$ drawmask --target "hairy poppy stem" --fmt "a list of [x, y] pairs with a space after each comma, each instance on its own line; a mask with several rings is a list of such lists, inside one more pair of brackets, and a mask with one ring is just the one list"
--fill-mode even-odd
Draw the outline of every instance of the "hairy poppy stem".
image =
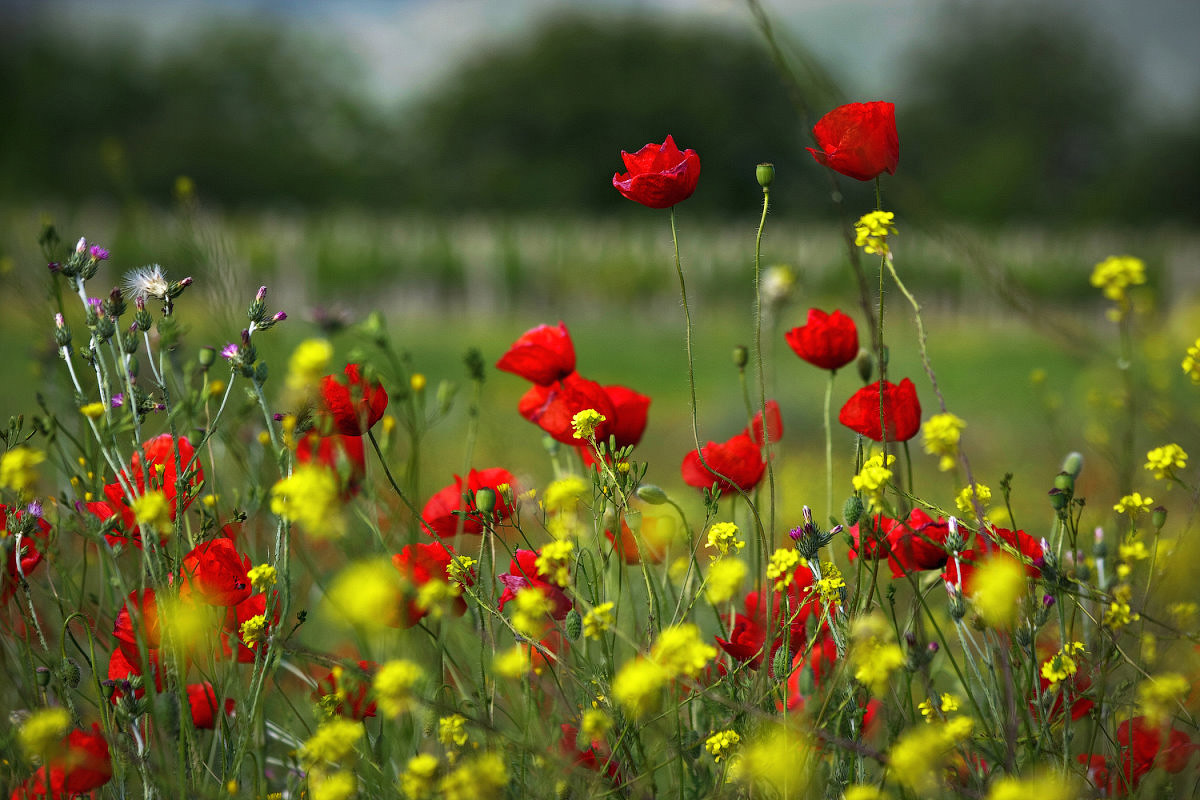
[[762, 306], [760, 273], [761, 275], [761, 243], [769, 206], [769, 188], [763, 185], [763, 199], [761, 216], [756, 235], [754, 264], [755, 306], [754, 312], [755, 326], [754, 348], [758, 383], [763, 443], [763, 454], [766, 461], [768, 481], [768, 521], [767, 530], [770, 553], [775, 550], [775, 482], [771, 454], [771, 437], [766, 405], [766, 388], [762, 349]]

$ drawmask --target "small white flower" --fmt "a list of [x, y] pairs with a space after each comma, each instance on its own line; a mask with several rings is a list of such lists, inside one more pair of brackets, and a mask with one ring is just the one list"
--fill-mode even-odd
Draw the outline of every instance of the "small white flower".
[[165, 301], [169, 291], [169, 282], [162, 267], [158, 263], [133, 270], [124, 276], [124, 290], [127, 297], [145, 299], [149, 297]]

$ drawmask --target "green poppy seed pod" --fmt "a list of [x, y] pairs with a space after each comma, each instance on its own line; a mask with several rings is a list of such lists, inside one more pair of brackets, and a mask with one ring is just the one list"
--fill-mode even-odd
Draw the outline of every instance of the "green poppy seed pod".
[[61, 662], [59, 670], [60, 677], [65, 686], [69, 688], [75, 688], [79, 685], [81, 678], [81, 671], [77, 663], [73, 660], [65, 657]]
[[36, 680], [40, 688], [44, 689], [49, 685], [51, 678], [51, 673], [49, 669], [45, 667], [38, 667], [36, 670]]
[[775, 168], [773, 164], [769, 163], [759, 163], [756, 168], [756, 179], [760, 186], [765, 189], [769, 188], [773, 182], [775, 175]]
[[1054, 477], [1054, 487], [1064, 492], [1069, 492], [1074, 490], [1074, 476], [1064, 470]]
[[1082, 470], [1083, 466], [1083, 456], [1077, 452], [1071, 452], [1066, 457], [1062, 465], [1062, 470], [1074, 479], [1078, 477]]
[[858, 374], [862, 382], [866, 384], [870, 383], [875, 371], [875, 361], [873, 355], [865, 349], [860, 349], [855, 363]]
[[1055, 488], [1050, 490], [1048, 494], [1051, 506], [1057, 511], [1061, 511], [1066, 508], [1068, 501], [1068, 496], [1061, 488]]
[[637, 489], [637, 496], [642, 500], [652, 505], [660, 505], [668, 502], [668, 497], [663, 489], [656, 485], [650, 484], [644, 484]]
[[199, 364], [203, 370], [207, 370], [215, 361], [216, 353], [215, 348], [208, 346], [204, 346], [199, 351], [197, 356]]
[[852, 495], [845, 501], [843, 509], [843, 518], [847, 526], [851, 526], [857, 524], [865, 509], [862, 499], [856, 495]]
[[565, 619], [565, 631], [569, 639], [574, 640], [578, 639], [582, 631], [582, 618], [577, 609], [571, 609]]
[[491, 516], [494, 512], [496, 500], [496, 493], [492, 488], [486, 487], [482, 487], [475, 492], [474, 499], [475, 505], [479, 512], [486, 516]]
[[739, 345], [733, 349], [732, 355], [734, 364], [739, 370], [745, 368], [748, 362], [748, 350], [745, 346]]
[[1160, 530], [1165, 524], [1168, 512], [1164, 506], [1157, 506], [1152, 510], [1151, 520], [1156, 531]]

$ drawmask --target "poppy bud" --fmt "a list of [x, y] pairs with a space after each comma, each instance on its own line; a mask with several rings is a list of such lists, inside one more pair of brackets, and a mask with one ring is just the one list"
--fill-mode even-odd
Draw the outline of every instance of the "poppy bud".
[[1078, 477], [1083, 467], [1083, 456], [1077, 452], [1071, 452], [1066, 457], [1062, 465], [1062, 470], [1074, 479]]
[[745, 346], [739, 345], [733, 349], [732, 356], [734, 365], [740, 370], [745, 368], [748, 362], [748, 350]]
[[216, 354], [214, 347], [206, 346], [201, 348], [197, 356], [199, 364], [203, 370], [207, 370], [214, 363]]
[[792, 657], [788, 647], [781, 646], [775, 651], [772, 662], [772, 673], [777, 680], [789, 673], [792, 661]]
[[869, 383], [874, 374], [875, 367], [875, 363], [873, 355], [865, 349], [861, 349], [858, 354], [856, 362], [856, 366], [859, 377], [864, 384]]
[[637, 496], [644, 501], [653, 505], [659, 505], [668, 502], [668, 498], [664, 490], [657, 486], [652, 484], [644, 484], [637, 489]]
[[578, 639], [582, 631], [582, 617], [576, 609], [572, 608], [568, 613], [565, 619], [565, 631], [569, 639], [573, 640]]
[[757, 165], [756, 170], [756, 179], [760, 186], [765, 189], [769, 188], [773, 182], [775, 175], [775, 168], [773, 164], [769, 163], [762, 163]]
[[861, 498], [856, 495], [852, 495], [845, 501], [843, 509], [843, 518], [846, 525], [851, 526], [856, 525], [863, 513], [865, 507]]

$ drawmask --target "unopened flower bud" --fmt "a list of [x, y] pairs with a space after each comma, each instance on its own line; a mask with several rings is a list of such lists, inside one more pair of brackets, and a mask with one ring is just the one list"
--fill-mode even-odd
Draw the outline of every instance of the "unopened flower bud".
[[1068, 474], [1073, 479], [1077, 479], [1083, 467], [1083, 456], [1077, 452], [1071, 452], [1065, 458], [1062, 465], [1062, 471]]
[[668, 502], [668, 497], [662, 488], [656, 485], [650, 484], [644, 484], [637, 489], [637, 496], [644, 501], [653, 505], [660, 505]]
[[1073, 490], [1075, 479], [1070, 473], [1063, 471], [1054, 477], [1054, 487], [1065, 492]]
[[1103, 530], [1100, 528], [1095, 528], [1094, 538], [1093, 557], [1100, 559], [1107, 557], [1107, 545], [1105, 539]]
[[287, 314], [283, 311], [279, 311], [272, 317], [272, 321], [277, 323], [282, 321], [287, 318]]
[[261, 303], [265, 301], [267, 291], [267, 287], [265, 285], [258, 288], [255, 298], [255, 302]]
[[560, 449], [560, 443], [549, 435], [543, 437], [542, 442], [544, 448], [548, 454], [552, 457], [556, 456]]
[[865, 384], [870, 383], [875, 371], [875, 362], [874, 357], [870, 352], [865, 349], [860, 349], [859, 353], [856, 359], [856, 368], [861, 381]]
[[756, 179], [760, 186], [765, 189], [770, 187], [773, 182], [775, 175], [775, 168], [773, 164], [769, 163], [759, 163], [756, 168]]
[[216, 355], [215, 349], [210, 346], [205, 346], [200, 348], [197, 356], [199, 364], [203, 370], [207, 370], [214, 363]]
[[75, 248], [75, 252], [82, 255], [86, 251], [87, 245], [86, 239], [82, 236], [78, 241]]
[[1160, 530], [1165, 524], [1167, 517], [1167, 509], [1163, 506], [1157, 506], [1152, 510], [1151, 521], [1156, 530]]
[[856, 495], [852, 495], [845, 501], [843, 509], [843, 518], [847, 526], [852, 526], [857, 524], [865, 509], [862, 499]]
[[565, 631], [569, 639], [573, 640], [578, 639], [582, 631], [582, 618], [578, 610], [572, 608], [569, 612], [564, 622]]
[[783, 676], [787, 675], [790, 671], [792, 660], [792, 656], [789, 647], [779, 647], [773, 656], [772, 663], [772, 675], [778, 680]]
[[38, 667], [36, 670], [36, 679], [39, 686], [44, 689], [49, 685], [51, 678], [50, 670], [46, 667]]
[[69, 688], [75, 688], [79, 685], [81, 678], [81, 669], [73, 659], [65, 658], [61, 660], [59, 673], [63, 684]]
[[496, 494], [494, 490], [488, 487], [482, 487], [475, 492], [474, 499], [474, 503], [479, 512], [486, 516], [491, 516], [495, 510]]
[[744, 369], [748, 362], [748, 351], [746, 347], [741, 345], [739, 345], [734, 348], [732, 355], [734, 364], [739, 370]]

